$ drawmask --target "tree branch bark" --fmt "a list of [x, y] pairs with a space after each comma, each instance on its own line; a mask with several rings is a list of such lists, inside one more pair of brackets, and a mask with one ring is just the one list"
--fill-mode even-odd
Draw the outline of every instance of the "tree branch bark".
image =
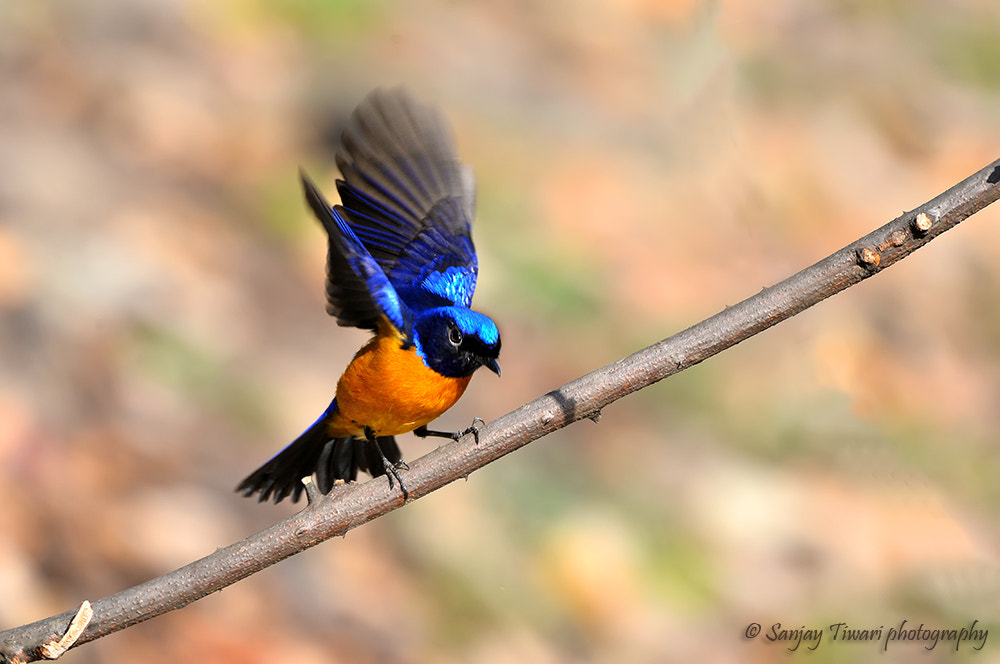
[[[478, 446], [468, 435], [461, 441], [444, 445], [412, 463], [405, 476], [411, 501], [436, 490], [553, 431], [585, 417], [596, 418], [604, 406], [696, 364], [887, 268], [1000, 197], [1000, 159], [947, 191], [787, 279], [679, 333], [569, 383], [493, 421], [482, 429]], [[73, 644], [63, 640], [60, 646], [74, 647], [186, 605], [285, 559], [404, 505], [400, 492], [380, 480], [341, 486], [329, 496], [269, 528], [170, 573], [91, 603], [94, 616]], [[64, 635], [78, 611], [70, 611], [0, 633], [0, 662], [27, 662], [42, 659]]]

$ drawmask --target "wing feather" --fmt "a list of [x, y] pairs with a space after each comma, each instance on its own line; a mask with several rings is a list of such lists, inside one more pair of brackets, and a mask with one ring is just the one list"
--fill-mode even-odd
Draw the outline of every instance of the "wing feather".
[[437, 306], [446, 303], [468, 306], [474, 290], [477, 262], [470, 230], [474, 207], [474, 184], [470, 169], [460, 163], [444, 118], [436, 109], [418, 104], [405, 89], [376, 90], [357, 108], [344, 132], [336, 161], [343, 178], [336, 183], [343, 203], [337, 208], [410, 307]]
[[329, 237], [326, 290], [328, 303], [327, 311], [337, 318], [339, 325], [376, 329], [380, 317], [385, 317], [400, 331], [407, 331], [409, 326], [407, 312], [396, 291], [381, 267], [354, 232], [338, 209], [331, 206], [303, 171], [300, 176], [308, 204], [317, 218], [323, 225]]

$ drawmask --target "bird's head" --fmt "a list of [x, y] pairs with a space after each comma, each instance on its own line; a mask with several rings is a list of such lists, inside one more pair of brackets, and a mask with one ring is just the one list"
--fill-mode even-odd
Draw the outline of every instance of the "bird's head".
[[499, 375], [500, 369], [497, 360], [501, 346], [499, 330], [491, 318], [470, 309], [451, 306], [443, 306], [425, 311], [418, 317], [413, 326], [414, 338], [417, 348], [427, 366], [444, 376], [456, 378], [469, 376], [482, 365]]

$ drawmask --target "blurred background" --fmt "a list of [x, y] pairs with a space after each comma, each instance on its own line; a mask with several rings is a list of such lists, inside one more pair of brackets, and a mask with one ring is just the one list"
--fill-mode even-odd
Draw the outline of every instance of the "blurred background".
[[[338, 327], [323, 311], [324, 236], [301, 202], [296, 170], [302, 164], [333, 196], [334, 150], [345, 117], [371, 88], [404, 83], [449, 116], [461, 154], [478, 174], [479, 307], [501, 324], [503, 379], [479, 374], [461, 403], [436, 423], [451, 429], [494, 418], [568, 381], [701, 320], [800, 269], [936, 195], [998, 157], [1000, 129], [1000, 4], [986, 0], [931, 1], [571, 0], [499, 3], [341, 0], [223, 1], [68, 0], [0, 3], [0, 556], [0, 627], [36, 620], [164, 573], [289, 516], [298, 506], [259, 504], [232, 493], [238, 481], [298, 435], [327, 405], [340, 372], [367, 335]], [[580, 422], [402, 509], [178, 611], [70, 652], [66, 662], [502, 663], [786, 661], [786, 645], [743, 637], [748, 625], [891, 627], [897, 624], [992, 628], [986, 648], [832, 643], [828, 633], [810, 661], [1000, 661], [1000, 457], [1000, 208], [994, 205], [890, 270], [707, 362], [607, 408], [599, 424]], [[404, 436], [404, 455], [412, 461], [438, 444]]]

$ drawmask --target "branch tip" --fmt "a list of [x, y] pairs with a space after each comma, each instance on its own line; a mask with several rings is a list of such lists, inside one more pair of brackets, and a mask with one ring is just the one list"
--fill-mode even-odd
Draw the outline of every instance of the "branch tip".
[[52, 639], [42, 644], [39, 648], [39, 653], [44, 659], [55, 660], [62, 656], [81, 636], [93, 618], [93, 610], [89, 601], [84, 600], [62, 637], [58, 640]]
[[313, 480], [312, 476], [306, 476], [300, 480], [305, 489], [307, 500], [307, 505], [310, 506], [316, 504], [323, 499], [324, 495], [319, 489], [317, 485]]

